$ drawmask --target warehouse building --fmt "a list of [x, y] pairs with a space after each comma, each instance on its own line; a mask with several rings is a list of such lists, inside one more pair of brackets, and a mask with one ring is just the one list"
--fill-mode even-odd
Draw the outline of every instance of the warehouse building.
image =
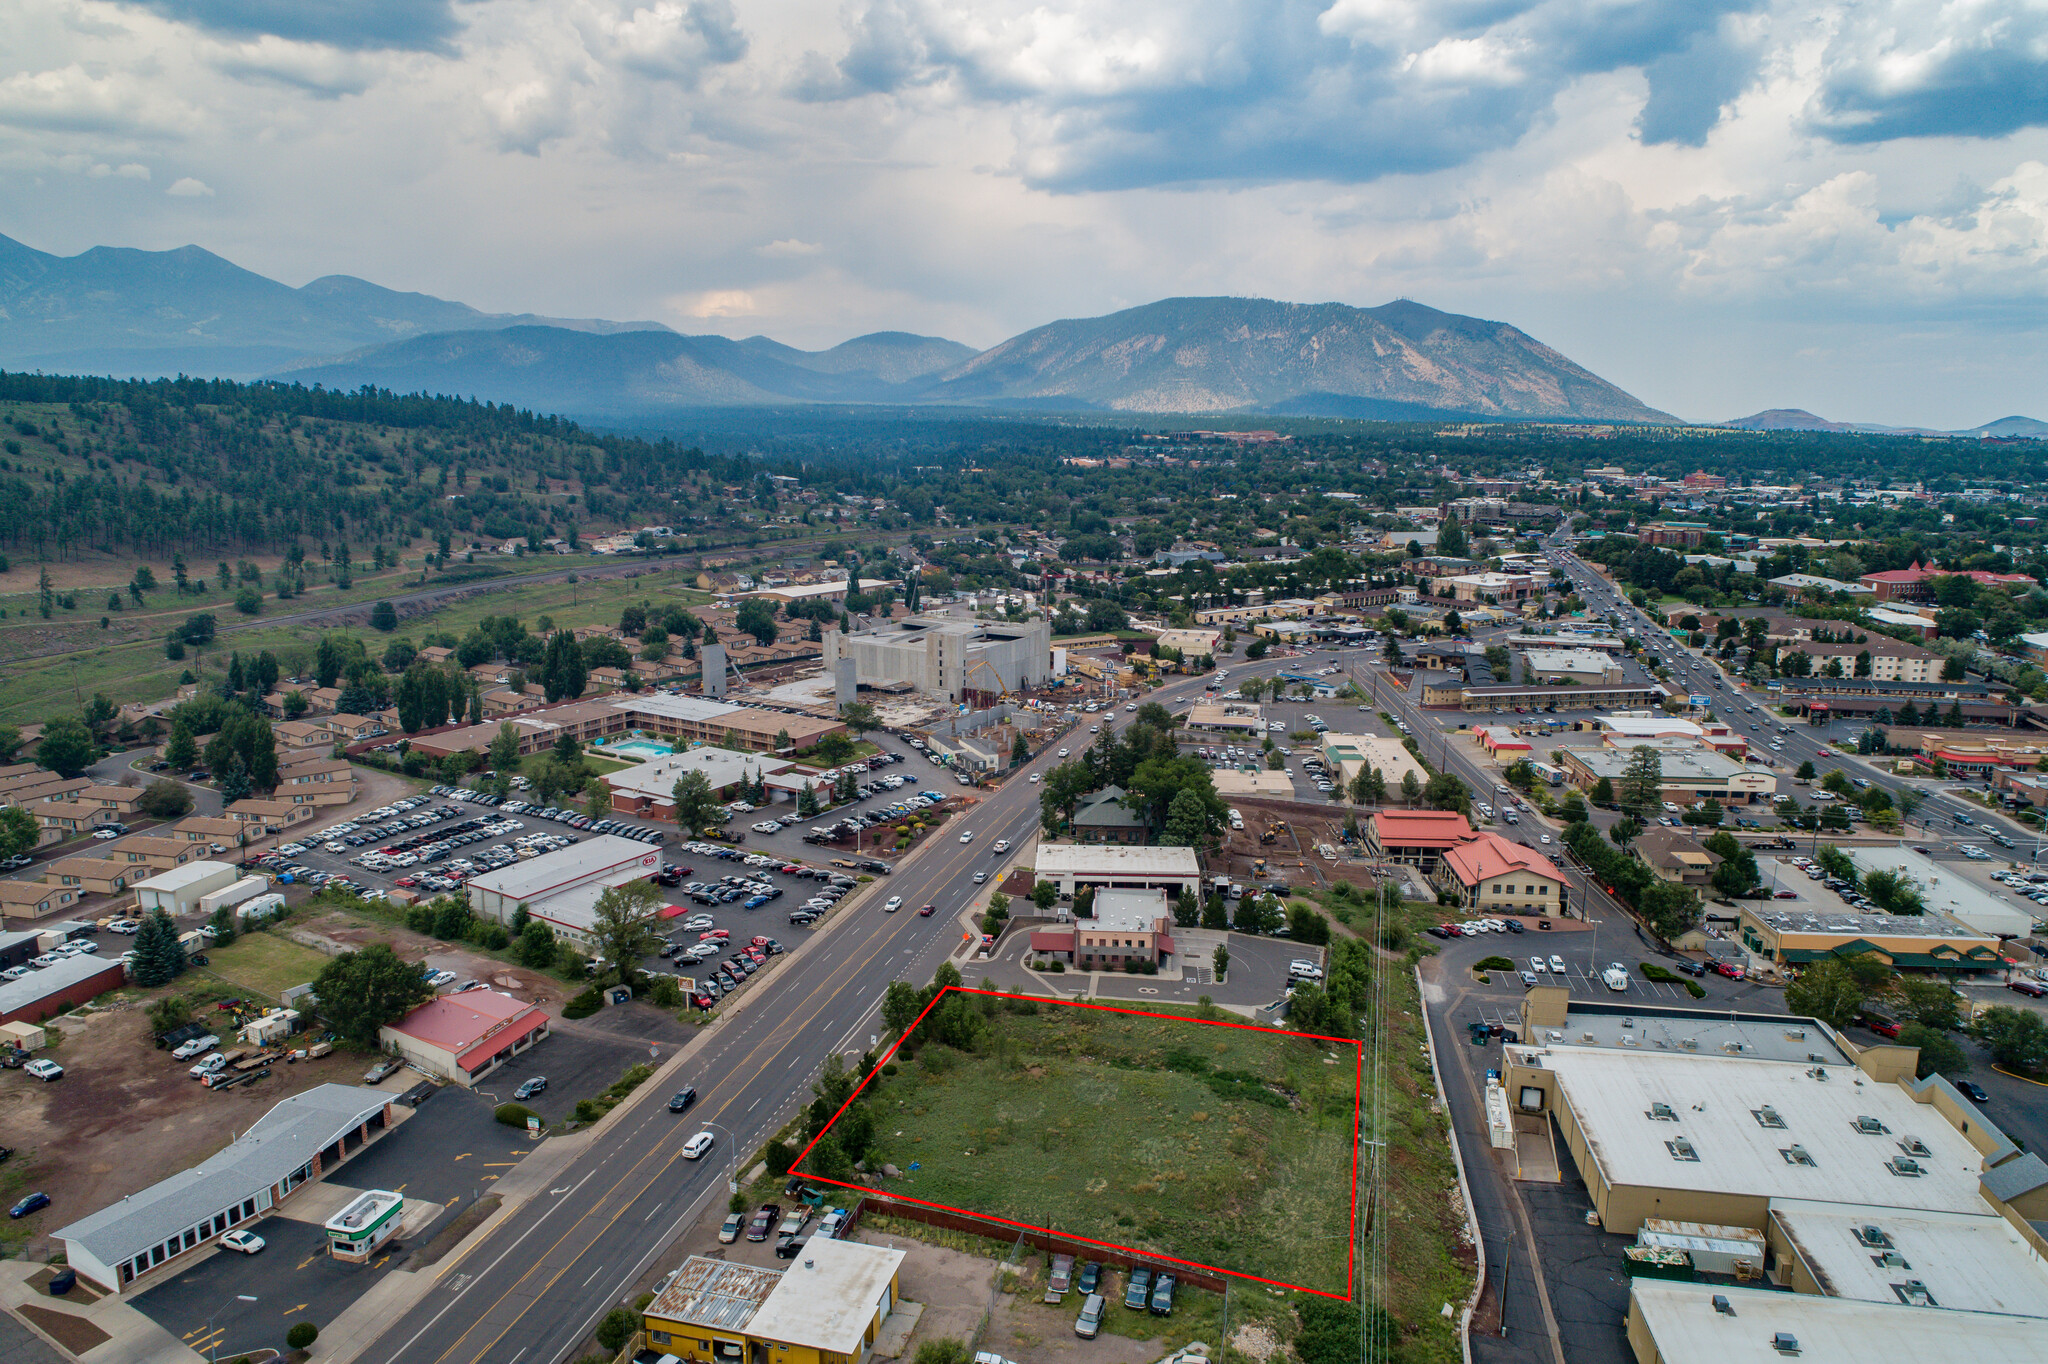
[[1569, 747], [1558, 750], [1558, 762], [1572, 783], [1589, 791], [1604, 777], [1617, 788], [1634, 757], [1634, 747], [1648, 747], [1657, 753], [1661, 764], [1660, 796], [1663, 801], [1684, 806], [1713, 799], [1725, 806], [1769, 802], [1776, 796], [1777, 778], [1772, 772], [1755, 770], [1730, 757], [1682, 739], [1641, 740], [1630, 747]]
[[605, 775], [602, 780], [610, 787], [613, 813], [658, 820], [674, 820], [673, 788], [688, 773], [704, 775], [718, 801], [738, 798], [743, 787], [758, 777], [772, 777], [795, 768], [791, 762], [757, 753], [745, 753], [706, 744], [664, 757], [657, 757]]
[[137, 896], [137, 908], [144, 912], [161, 909], [175, 917], [197, 912], [202, 899], [213, 892], [234, 884], [240, 877], [240, 871], [231, 863], [199, 859], [132, 883]]
[[829, 676], [841, 658], [854, 659], [858, 686], [906, 684], [919, 692], [957, 702], [972, 700], [986, 705], [1002, 695], [1042, 684], [1051, 675], [1051, 626], [1043, 617], [1012, 623], [933, 615], [917, 615], [894, 620], [854, 635], [828, 630], [824, 636], [824, 666]]
[[1064, 899], [1085, 886], [1101, 890], [1164, 890], [1171, 899], [1185, 890], [1199, 895], [1201, 875], [1198, 856], [1192, 848], [1065, 843], [1040, 843], [1035, 858], [1034, 878], [1048, 880], [1056, 885]]
[[58, 1230], [53, 1237], [64, 1245], [68, 1264], [84, 1278], [107, 1292], [120, 1293], [140, 1278], [208, 1244], [221, 1233], [260, 1217], [304, 1183], [319, 1179], [391, 1125], [390, 1095], [371, 1089], [326, 1083], [279, 1102], [228, 1146], [205, 1161]]
[[1929, 1310], [1924, 1307], [1816, 1297], [1752, 1288], [1636, 1278], [1632, 1281], [1625, 1332], [1639, 1364], [1785, 1364], [1803, 1358], [1829, 1362], [1968, 1358], [1972, 1364], [2039, 1364], [2043, 1323], [2035, 1319], [1991, 1313]]
[[864, 1364], [901, 1295], [899, 1274], [905, 1251], [813, 1235], [789, 1270], [781, 1272], [697, 1256], [689, 1256], [665, 1289], [644, 1311], [643, 1322], [651, 1348], [689, 1364]]
[[1616, 686], [1623, 682], [1623, 668], [1616, 659], [1599, 650], [1552, 647], [1528, 647], [1521, 652], [1528, 675], [1550, 685], [1562, 685], [1568, 682], [1581, 686]]
[[524, 903], [530, 916], [549, 924], [556, 933], [581, 944], [590, 941], [594, 903], [603, 890], [653, 875], [661, 868], [661, 852], [639, 841], [604, 835], [472, 878], [467, 887], [469, 904], [476, 914], [509, 924], [517, 908]]
[[126, 984], [126, 965], [119, 959], [109, 960], [94, 954], [81, 954], [60, 960], [15, 981], [0, 983], [0, 1024], [19, 1022], [38, 1023]]

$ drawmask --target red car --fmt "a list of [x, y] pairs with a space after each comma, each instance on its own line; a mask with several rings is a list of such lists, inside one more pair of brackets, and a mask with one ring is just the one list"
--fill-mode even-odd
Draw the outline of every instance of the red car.
[[2026, 996], [2034, 998], [2041, 998], [2048, 995], [2048, 988], [2036, 982], [2025, 980], [2015, 980], [2008, 982], [2007, 988]]
[[934, 914], [936, 908], [935, 904], [927, 904], [917, 911], [919, 917], [929, 917]]
[[765, 948], [771, 940], [765, 936], [757, 935], [751, 939], [750, 946], [757, 948]]
[[1743, 967], [1717, 961], [1712, 964], [1713, 969], [1719, 974], [1727, 978], [1738, 981], [1744, 979], [1745, 971]]
[[729, 931], [721, 929], [713, 929], [700, 934], [698, 940], [700, 942], [722, 942], [730, 938]]

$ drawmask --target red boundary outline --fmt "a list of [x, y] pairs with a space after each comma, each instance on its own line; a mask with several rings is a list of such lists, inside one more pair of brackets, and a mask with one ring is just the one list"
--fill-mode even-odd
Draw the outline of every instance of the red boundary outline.
[[[1341, 1301], [1350, 1301], [1355, 1284], [1355, 1263], [1357, 1243], [1357, 1189], [1363, 1094], [1363, 1045], [1361, 1041], [1218, 1019], [1206, 1019], [1064, 999], [953, 985], [941, 990], [886, 1052], [792, 1164], [789, 1174], [865, 1195], [880, 1194], [884, 1199], [911, 1203], [1022, 1230], [1035, 1231], [1118, 1252], [1143, 1260], [1163, 1261], [1229, 1277]], [[1336, 1293], [1091, 1238], [1072, 1233], [852, 1183], [825, 1178], [800, 1168], [818, 1140], [825, 1135], [936, 1005], [951, 992], [1125, 1014], [1180, 1023], [1233, 1028], [1356, 1048], [1357, 1056], [1350, 1192], [1350, 1233], [1347, 1246], [1346, 1291]]]

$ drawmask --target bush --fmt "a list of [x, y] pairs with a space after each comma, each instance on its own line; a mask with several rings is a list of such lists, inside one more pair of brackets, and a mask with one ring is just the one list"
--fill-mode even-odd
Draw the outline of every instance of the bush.
[[1658, 964], [1652, 963], [1639, 963], [1639, 971], [1644, 978], [1649, 980], [1670, 983], [1676, 983], [1680, 978], [1677, 974]]
[[311, 1322], [302, 1321], [289, 1328], [286, 1338], [287, 1345], [292, 1349], [301, 1350], [309, 1348], [318, 1337], [318, 1328]]
[[622, 1349], [638, 1327], [638, 1319], [632, 1311], [624, 1307], [614, 1307], [602, 1320], [594, 1333], [599, 1344], [615, 1354]]
[[586, 1125], [595, 1124], [603, 1115], [604, 1111], [596, 1101], [588, 1099], [578, 1101], [573, 1114], [579, 1123]]
[[940, 1337], [927, 1340], [920, 1344], [915, 1357], [915, 1364], [966, 1364], [968, 1357], [966, 1346], [957, 1338]]
[[524, 1105], [514, 1102], [499, 1105], [494, 1111], [494, 1118], [500, 1123], [523, 1130], [527, 1124], [527, 1120], [538, 1115]]
[[1480, 971], [1515, 971], [1515, 963], [1504, 956], [1493, 955], [1485, 958], [1476, 963], [1474, 969]]
[[594, 987], [590, 987], [571, 999], [563, 1008], [564, 1019], [576, 1020], [588, 1017], [603, 1008], [602, 994]]

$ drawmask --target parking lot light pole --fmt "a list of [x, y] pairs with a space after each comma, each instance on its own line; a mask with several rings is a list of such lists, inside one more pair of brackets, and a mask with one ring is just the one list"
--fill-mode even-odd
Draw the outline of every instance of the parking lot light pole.
[[[253, 1303], [259, 1301], [256, 1296], [238, 1294], [229, 1302], [224, 1302], [207, 1318], [207, 1334], [212, 1337], [214, 1322], [219, 1312], [228, 1308], [232, 1302]], [[214, 1338], [210, 1346], [210, 1358], [217, 1364], [218, 1356], [218, 1339]]]

